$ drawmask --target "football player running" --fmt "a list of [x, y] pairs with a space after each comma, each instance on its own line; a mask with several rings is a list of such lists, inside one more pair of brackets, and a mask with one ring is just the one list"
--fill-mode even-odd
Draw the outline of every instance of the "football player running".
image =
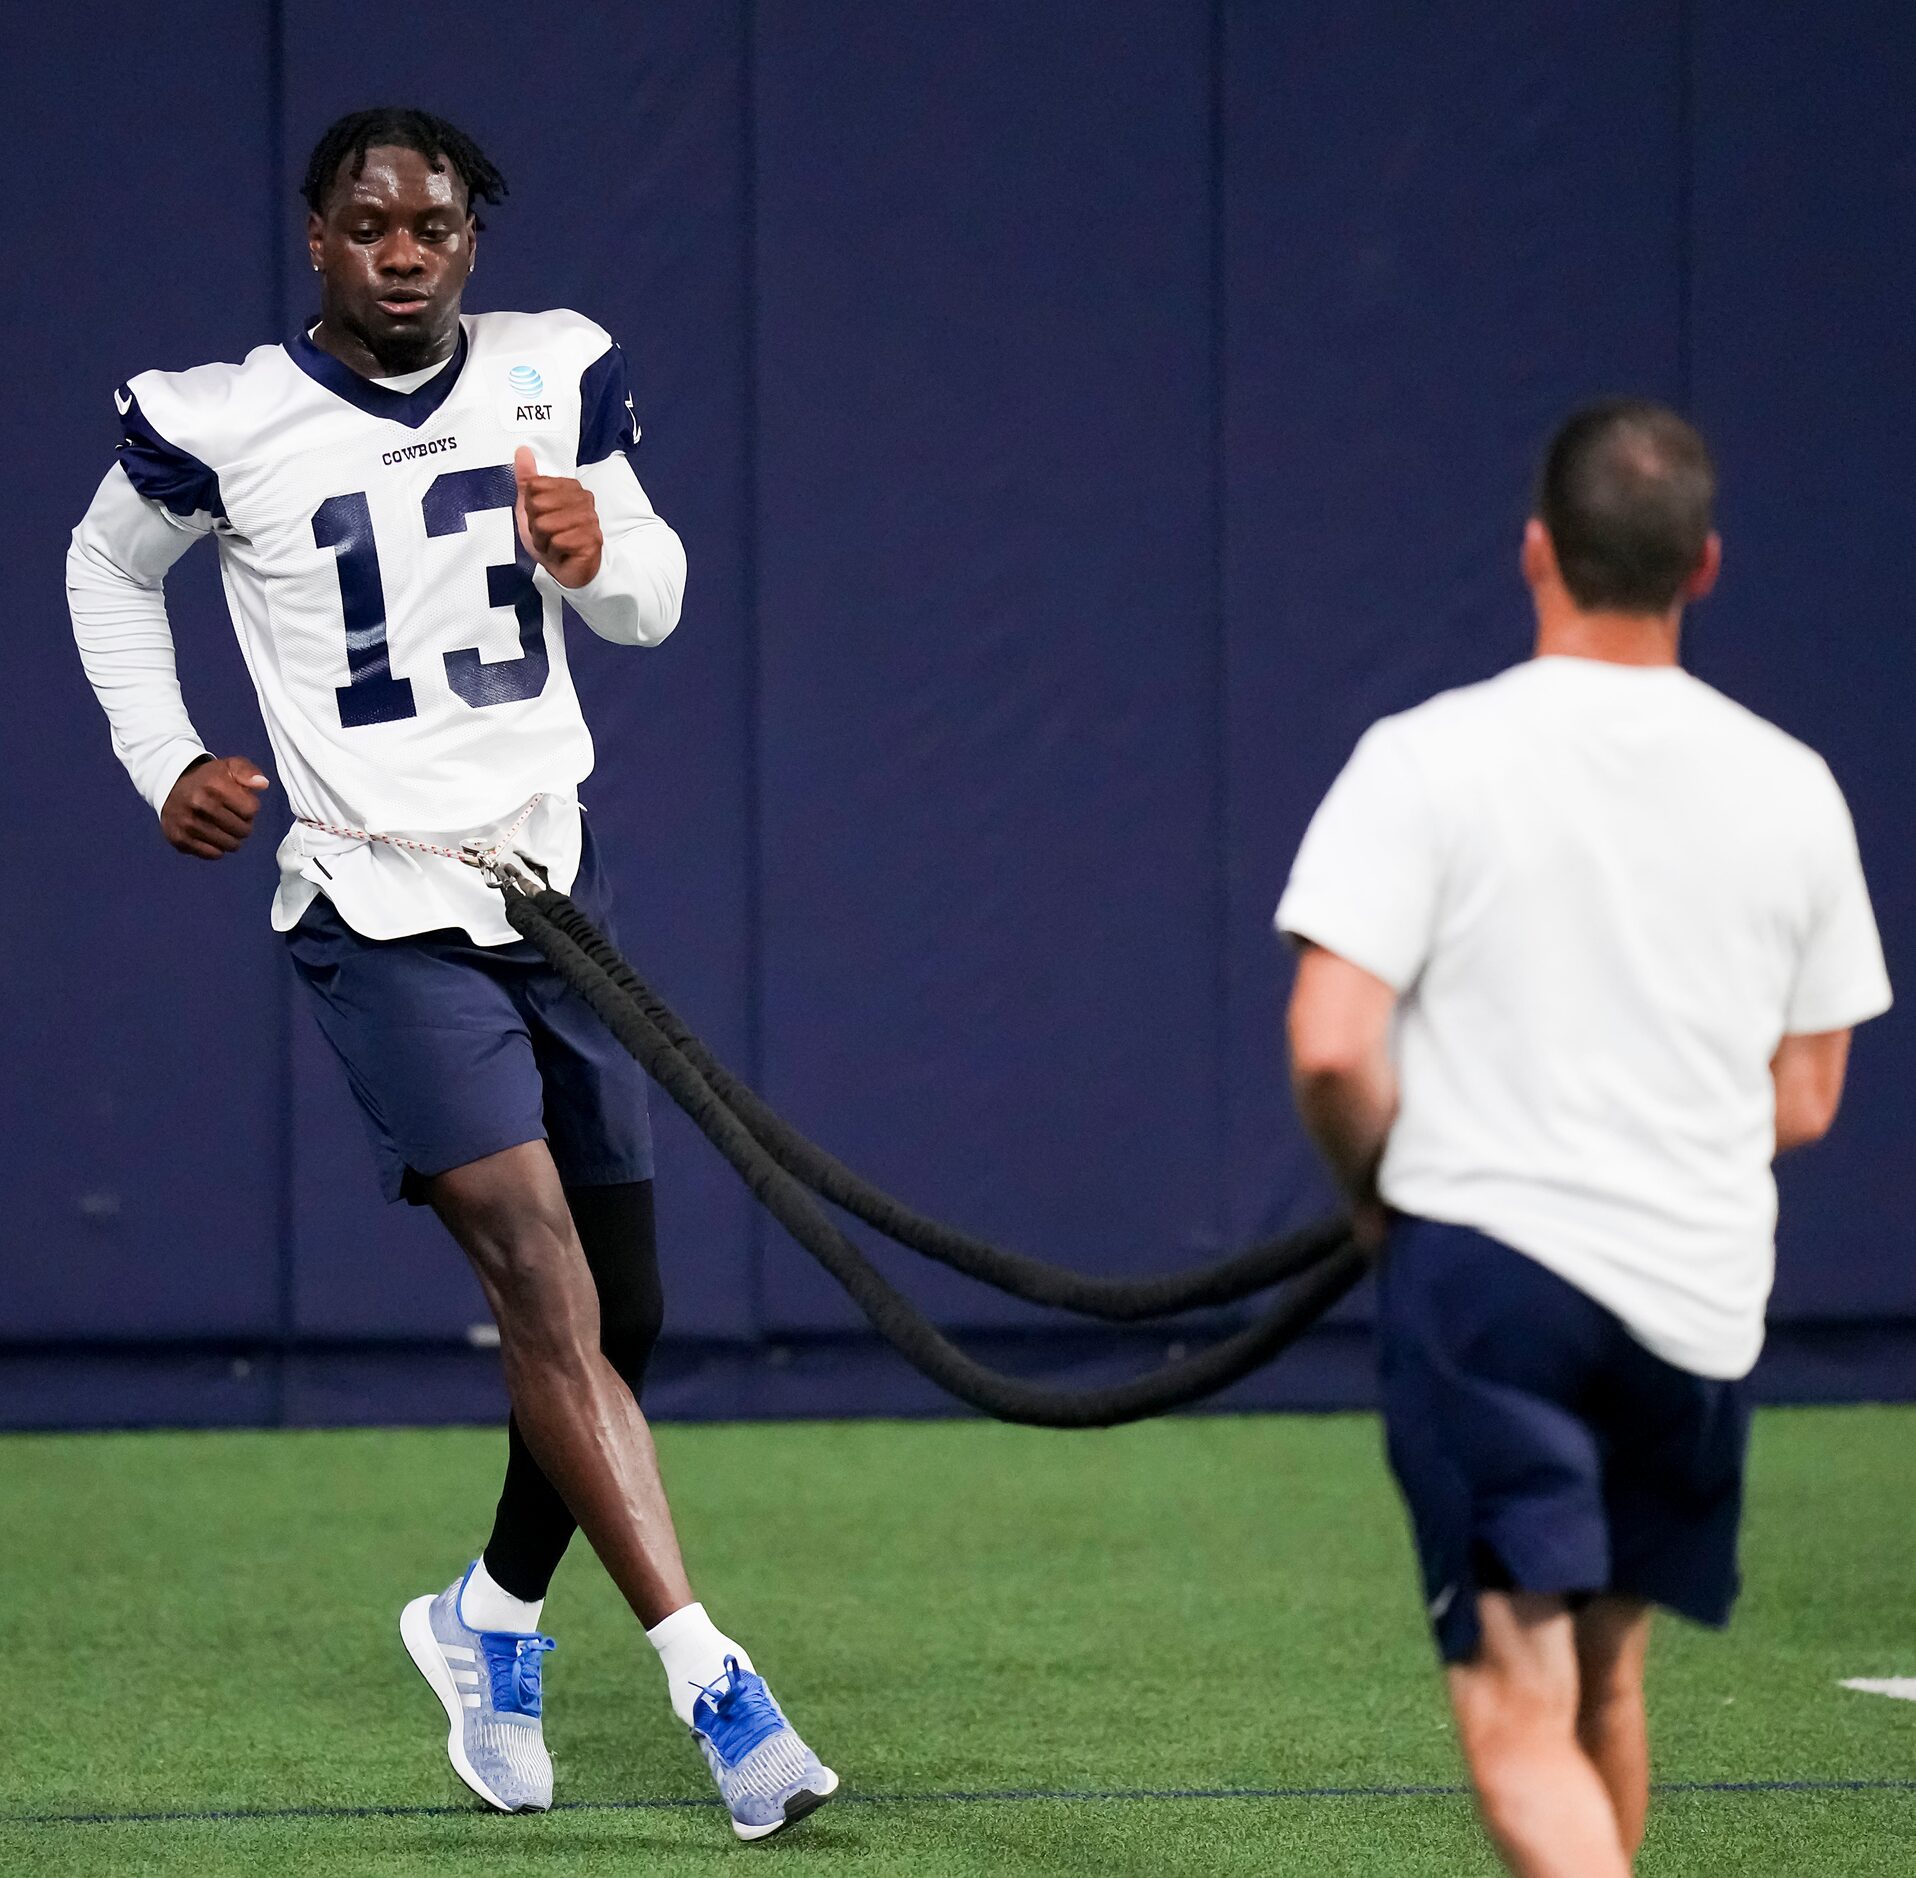
[[599, 326], [573, 312], [461, 314], [484, 203], [501, 200], [505, 181], [468, 136], [416, 109], [377, 109], [342, 118], [320, 139], [303, 185], [321, 315], [303, 333], [231, 363], [139, 375], [115, 392], [124, 438], [69, 551], [68, 588], [75, 635], [122, 762], [179, 852], [216, 860], [248, 839], [270, 781], [253, 760], [208, 751], [183, 705], [161, 584], [173, 561], [210, 534], [290, 811], [272, 917], [365, 1115], [388, 1198], [430, 1205], [468, 1256], [495, 1316], [512, 1409], [504, 1484], [485, 1549], [445, 1590], [405, 1606], [402, 1639], [447, 1714], [451, 1763], [468, 1785], [501, 1811], [549, 1808], [553, 1775], [542, 1737], [542, 1599], [577, 1523], [657, 1648], [675, 1712], [696, 1734], [740, 1838], [766, 1838], [818, 1807], [838, 1785], [785, 1718], [745, 1651], [693, 1599], [638, 1394], [661, 1318], [644, 1079], [583, 1003], [505, 922], [501, 901], [459, 850], [510, 848], [605, 923], [608, 894], [576, 792], [592, 768], [592, 744], [566, 664], [561, 602], [615, 644], [656, 645], [678, 622], [686, 563], [678, 537], [654, 512], [633, 470], [638, 435], [622, 355]]

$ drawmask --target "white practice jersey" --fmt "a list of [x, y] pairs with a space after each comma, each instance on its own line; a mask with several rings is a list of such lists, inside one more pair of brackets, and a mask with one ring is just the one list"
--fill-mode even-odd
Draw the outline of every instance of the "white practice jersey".
[[[364, 379], [307, 339], [257, 348], [241, 363], [141, 374], [115, 393], [124, 439], [68, 553], [68, 587], [76, 639], [128, 773], [157, 811], [182, 772], [206, 752], [183, 705], [160, 585], [168, 568], [202, 534], [217, 540], [225, 590], [291, 813], [332, 829], [404, 836], [447, 847], [495, 837], [542, 797], [511, 841], [569, 888], [581, 848], [577, 787], [591, 771], [594, 753], [565, 659], [561, 596], [604, 638], [653, 645], [677, 624], [685, 574], [683, 547], [649, 504], [631, 463], [638, 436], [622, 355], [602, 328], [571, 311], [467, 316], [452, 358], [436, 371], [386, 383]], [[321, 891], [356, 931], [380, 939], [454, 926], [486, 944], [512, 940], [497, 893], [462, 863], [295, 823], [282, 845], [273, 924], [285, 931]], [[535, 564], [517, 536], [513, 458], [521, 444], [533, 449], [540, 473], [574, 475], [593, 493], [605, 540], [602, 569], [587, 587], [565, 590]]]

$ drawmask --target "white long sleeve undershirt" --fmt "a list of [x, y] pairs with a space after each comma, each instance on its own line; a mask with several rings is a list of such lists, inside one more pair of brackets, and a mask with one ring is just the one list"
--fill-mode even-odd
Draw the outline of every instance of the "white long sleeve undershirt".
[[590, 583], [567, 589], [542, 568], [535, 577], [537, 583], [569, 604], [597, 636], [615, 644], [653, 646], [669, 635], [679, 621], [687, 573], [686, 553], [676, 532], [655, 513], [627, 457], [621, 451], [597, 463], [580, 466], [573, 474], [594, 497], [604, 543], [600, 570]]
[[184, 769], [208, 752], [187, 711], [177, 673], [175, 648], [163, 592], [164, 578], [174, 563], [214, 526], [210, 516], [181, 519], [135, 491], [117, 463], [108, 472], [74, 535], [67, 557], [66, 586], [74, 634], [88, 678], [109, 720], [114, 750], [138, 790], [157, 813]]

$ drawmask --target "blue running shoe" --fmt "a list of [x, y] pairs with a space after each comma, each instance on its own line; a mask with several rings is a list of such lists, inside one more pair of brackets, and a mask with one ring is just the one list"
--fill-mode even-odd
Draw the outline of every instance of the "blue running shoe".
[[740, 1840], [753, 1841], [773, 1836], [822, 1806], [838, 1789], [838, 1775], [819, 1761], [786, 1719], [763, 1679], [727, 1656], [724, 1675], [702, 1690], [694, 1705], [693, 1728]]
[[556, 1645], [543, 1635], [475, 1631], [460, 1616], [460, 1597], [472, 1568], [466, 1575], [435, 1597], [421, 1597], [405, 1605], [400, 1622], [401, 1635], [411, 1658], [446, 1710], [449, 1723], [447, 1753], [458, 1776], [489, 1805], [506, 1812], [548, 1810], [552, 1804], [553, 1772], [542, 1734], [541, 1672], [543, 1655]]

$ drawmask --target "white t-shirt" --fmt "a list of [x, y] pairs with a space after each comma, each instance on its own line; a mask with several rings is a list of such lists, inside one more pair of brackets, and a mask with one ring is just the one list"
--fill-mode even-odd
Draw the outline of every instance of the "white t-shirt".
[[1813, 751], [1682, 671], [1555, 657], [1533, 661], [1374, 725], [1312, 819], [1276, 916], [1279, 930], [1326, 947], [1400, 992], [1395, 1040], [1401, 1103], [1379, 1174], [1383, 1198], [1400, 1211], [1476, 1228], [1531, 1256], [1615, 1313], [1643, 1344], [1673, 1364], [1713, 1378], [1744, 1375], [1759, 1355], [1774, 1265], [1774, 1087], [1768, 1067], [1783, 1035], [1844, 1029], [1888, 1009], [1891, 993], [1846, 805], [1826, 765]]

